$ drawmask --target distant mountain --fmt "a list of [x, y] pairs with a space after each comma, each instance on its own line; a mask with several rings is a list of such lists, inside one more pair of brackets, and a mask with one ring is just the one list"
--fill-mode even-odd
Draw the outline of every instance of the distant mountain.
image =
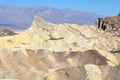
[[48, 7], [37, 6], [35, 7], [21, 7], [5, 6], [0, 6], [0, 27], [8, 28], [13, 29], [24, 29], [31, 25], [30, 24], [33, 18], [33, 16], [37, 15], [38, 16], [46, 20], [47, 21], [58, 24], [63, 23], [70, 23], [82, 25], [87, 24], [93, 24], [95, 22], [96, 18], [100, 17], [104, 17], [101, 15], [95, 14], [93, 13], [80, 11], [68, 9], [60, 9]]

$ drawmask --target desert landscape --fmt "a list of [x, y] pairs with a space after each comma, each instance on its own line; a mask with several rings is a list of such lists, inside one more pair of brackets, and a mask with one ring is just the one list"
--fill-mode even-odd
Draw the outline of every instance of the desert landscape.
[[18, 33], [16, 33], [10, 30], [2, 29], [0, 31], [0, 77], [1, 79], [5, 79], [30, 80], [120, 80], [120, 15], [116, 16], [103, 18], [98, 18], [95, 23], [94, 25], [86, 25], [80, 26], [76, 24], [56, 24], [48, 22], [37, 16], [34, 16], [32, 23], [29, 28], [22, 32]]

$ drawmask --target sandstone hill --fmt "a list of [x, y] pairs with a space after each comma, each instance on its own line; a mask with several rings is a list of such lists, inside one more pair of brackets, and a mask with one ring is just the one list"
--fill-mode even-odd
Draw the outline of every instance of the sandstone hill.
[[82, 26], [79, 26], [75, 24], [59, 24], [59, 25], [47, 22], [40, 18], [36, 16], [35, 16], [33, 21], [30, 27], [26, 30], [25, 31], [13, 36], [10, 36], [0, 37], [0, 78], [3, 79], [8, 79], [29, 80], [119, 80], [120, 78], [120, 37], [118, 32], [120, 32], [118, 28], [117, 32], [115, 31], [107, 31], [101, 30], [96, 27], [91, 25], [91, 26], [86, 25]]

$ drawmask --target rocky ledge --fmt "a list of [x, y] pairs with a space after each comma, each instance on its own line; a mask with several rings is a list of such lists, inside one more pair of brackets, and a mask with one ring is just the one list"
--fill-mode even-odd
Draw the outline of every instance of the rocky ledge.
[[[13, 36], [10, 36], [0, 37], [0, 78], [3, 79], [8, 79], [29, 80], [119, 80], [120, 78], [120, 65], [119, 67], [120, 61], [120, 36], [119, 32], [112, 31], [97, 30], [101, 26], [97, 25], [97, 28], [93, 26], [81, 26], [74, 24], [60, 24], [58, 25], [47, 22], [40, 18], [36, 16], [33, 21], [30, 27], [25, 31]], [[99, 20], [98, 23], [99, 25]]]

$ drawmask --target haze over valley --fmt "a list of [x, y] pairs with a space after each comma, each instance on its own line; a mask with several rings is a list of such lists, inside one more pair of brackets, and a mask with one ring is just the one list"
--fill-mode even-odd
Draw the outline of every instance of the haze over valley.
[[0, 6], [0, 27], [12, 29], [19, 30], [24, 30], [30, 26], [34, 16], [35, 16], [35, 15], [40, 17], [44, 19], [49, 22], [56, 23], [54, 24], [67, 23], [71, 24], [86, 25], [90, 25], [94, 24], [97, 18], [99, 17], [103, 17], [103, 16], [98, 14], [87, 12], [80, 11], [76, 10], [68, 9], [61, 9], [49, 7], [36, 6], [35, 8], [35, 6], [31, 7], [22, 7], [6, 6]]

